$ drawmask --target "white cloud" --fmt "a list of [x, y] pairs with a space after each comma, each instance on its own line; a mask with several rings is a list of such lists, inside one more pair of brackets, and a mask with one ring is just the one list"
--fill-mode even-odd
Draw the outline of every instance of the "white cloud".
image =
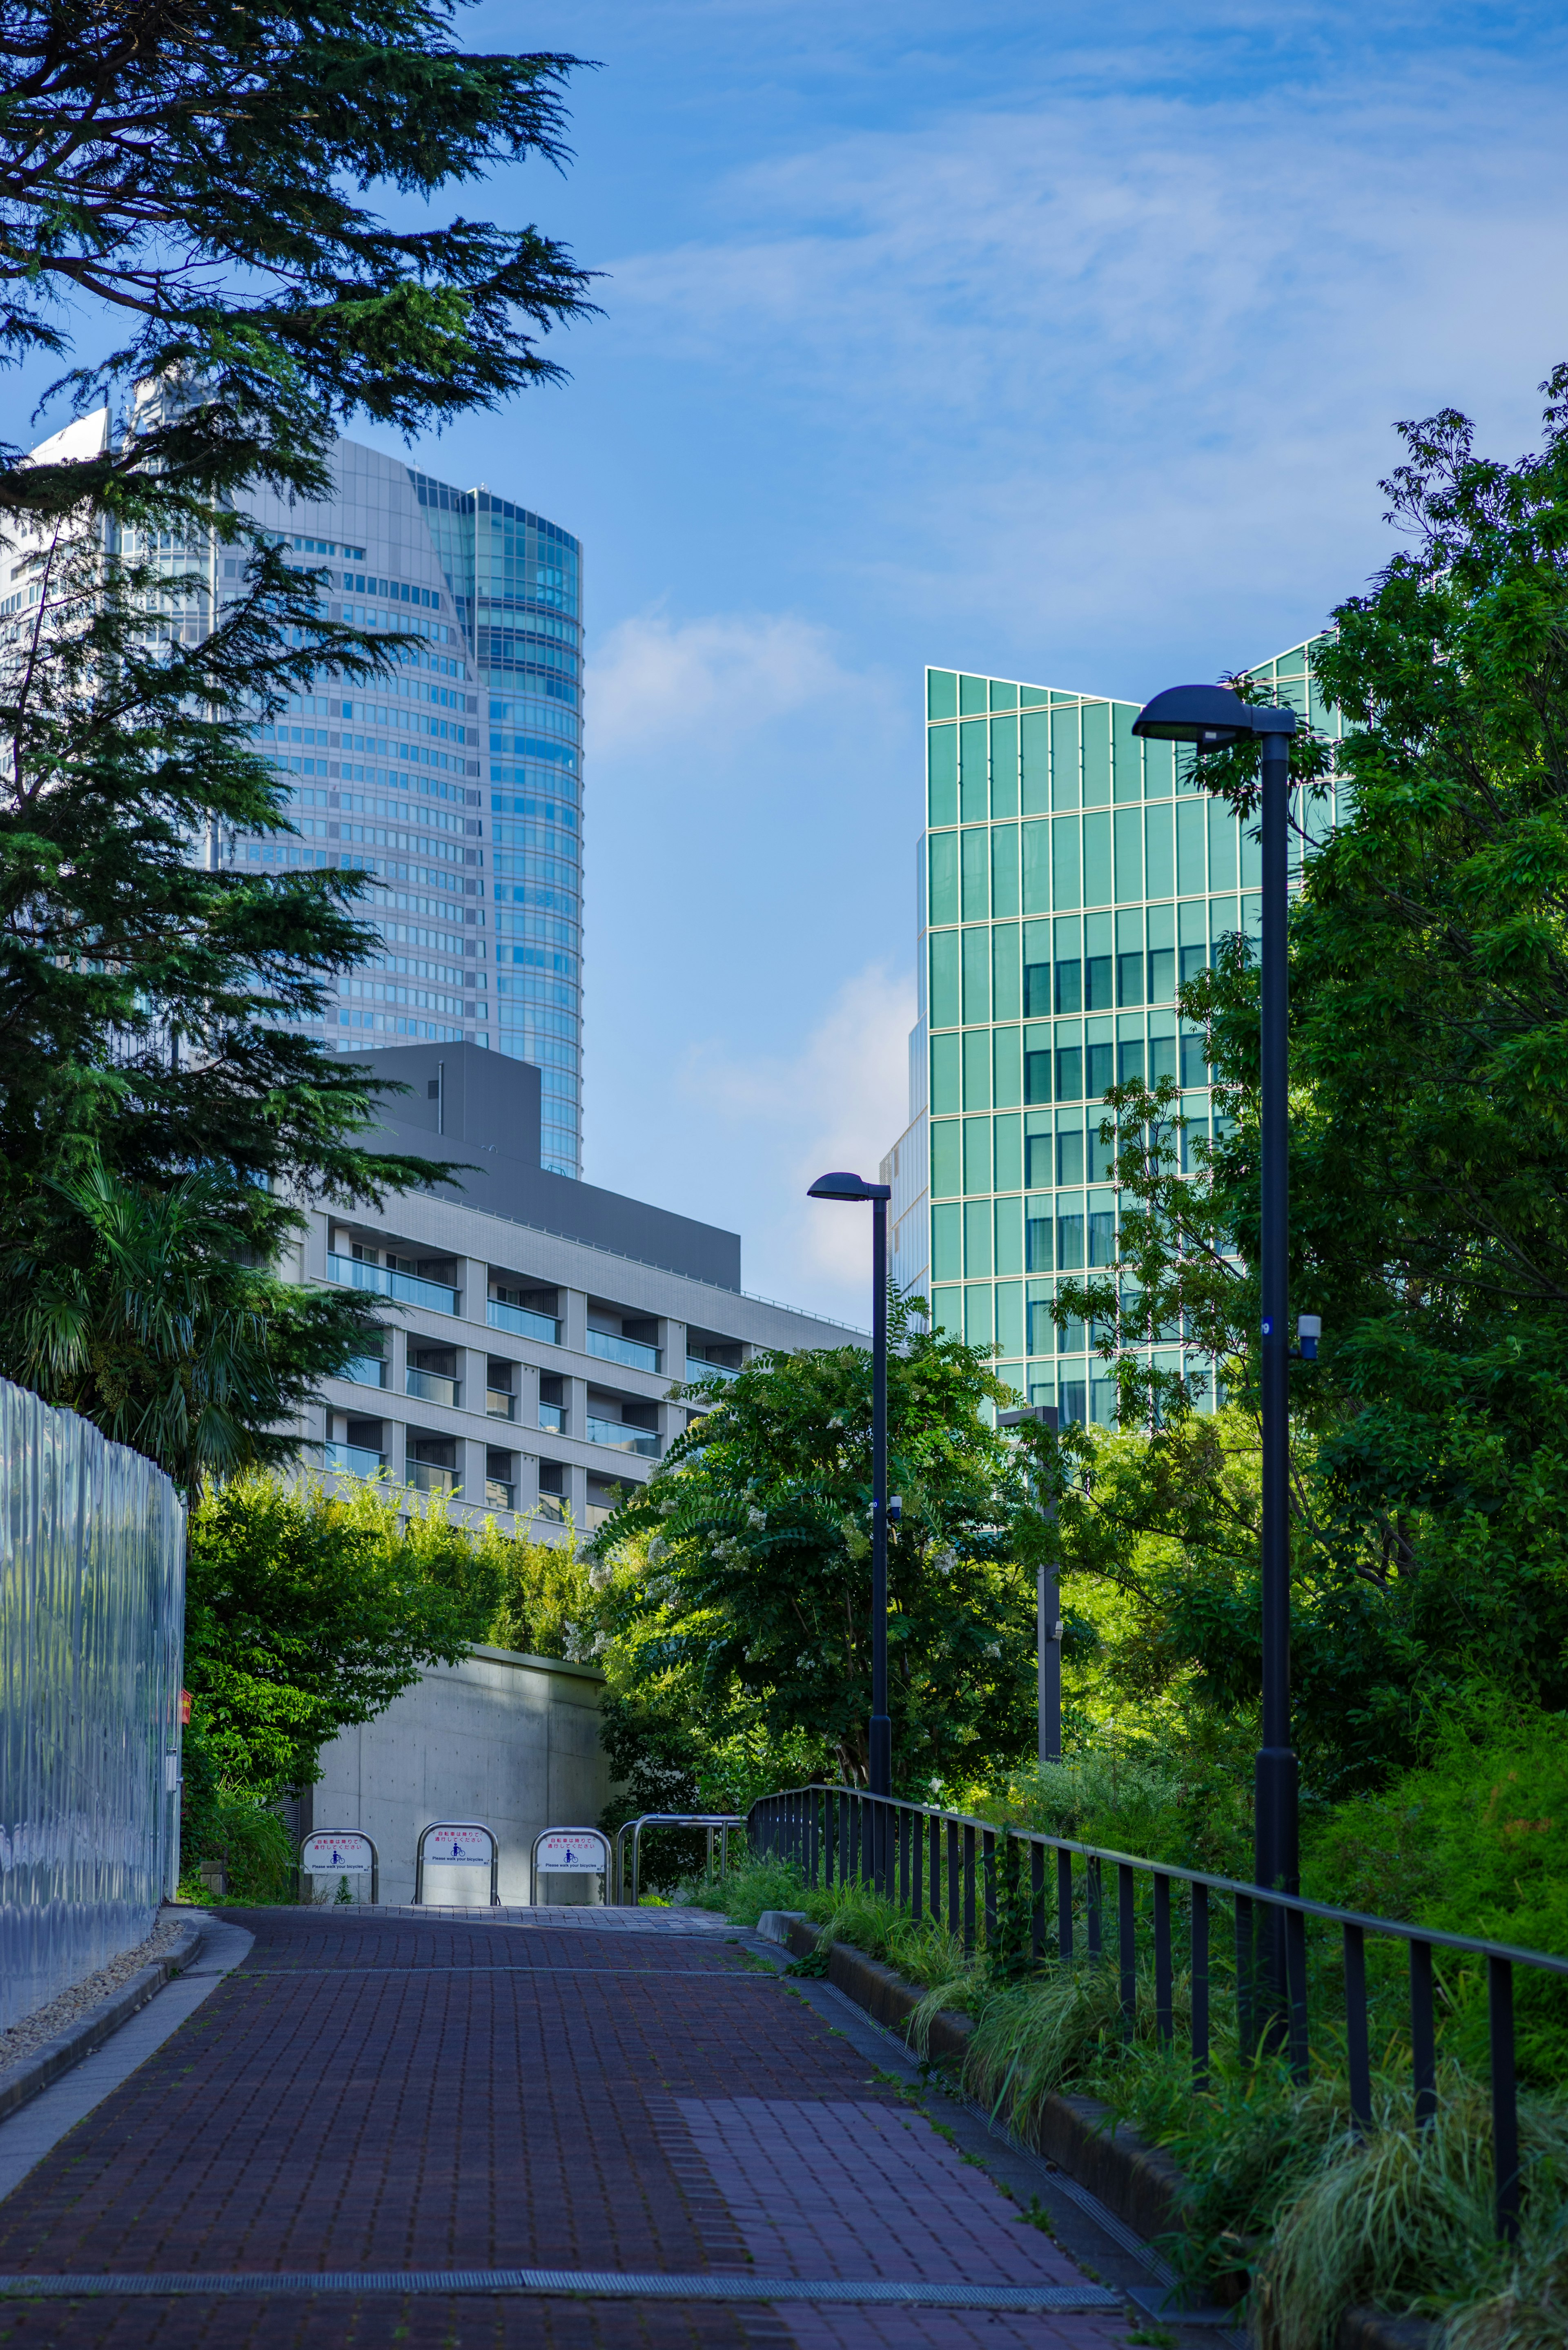
[[615, 265], [612, 336], [785, 414], [825, 454], [844, 515], [826, 566], [919, 623], [932, 658], [978, 658], [1022, 637], [1103, 687], [1124, 647], [1173, 635], [1171, 611], [1204, 609], [1231, 659], [1264, 651], [1288, 612], [1286, 642], [1361, 580], [1386, 542], [1375, 479], [1394, 459], [1390, 421], [1455, 400], [1481, 415], [1486, 443], [1508, 448], [1534, 431], [1533, 388], [1561, 350], [1562, 317], [1540, 294], [1568, 277], [1568, 158], [1554, 88], [1532, 88], [1467, 58], [1461, 72], [1419, 65], [1369, 84], [1262, 85], [1240, 105], [1094, 88], [839, 139], [735, 175], [714, 191], [715, 234]]
[[839, 664], [829, 631], [788, 614], [722, 614], [677, 622], [658, 610], [638, 614], [611, 628], [587, 669], [587, 699], [595, 759], [628, 752], [656, 753], [689, 741], [726, 744], [815, 701], [856, 689], [857, 683]]
[[878, 1162], [906, 1125], [906, 1040], [915, 1012], [912, 981], [876, 963], [845, 981], [794, 1054], [742, 1062], [725, 1046], [698, 1045], [689, 1050], [678, 1078], [679, 1097], [702, 1117], [704, 1132], [722, 1150], [725, 1137], [742, 1142], [762, 1214], [746, 1236], [745, 1286], [811, 1305], [865, 1327], [869, 1313], [869, 1223], [867, 1211], [807, 1201], [808, 1183], [828, 1170], [848, 1169], [875, 1179]]

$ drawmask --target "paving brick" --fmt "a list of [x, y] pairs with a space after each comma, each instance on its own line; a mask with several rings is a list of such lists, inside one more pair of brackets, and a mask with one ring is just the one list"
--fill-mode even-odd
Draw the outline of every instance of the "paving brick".
[[[419, 1912], [343, 1908], [229, 1912], [256, 1935], [253, 1950], [184, 2026], [0, 2203], [0, 2272], [71, 2273], [533, 2266], [985, 2282], [1076, 2281], [1070, 2262], [897, 2097], [810, 2008], [746, 1965], [717, 1921], [609, 1912]], [[540, 2298], [394, 2295], [286, 2300], [119, 2297], [0, 2306], [1, 2350], [380, 2350], [394, 2344], [446, 2350], [1108, 2350], [1126, 2328], [1106, 2317]]]

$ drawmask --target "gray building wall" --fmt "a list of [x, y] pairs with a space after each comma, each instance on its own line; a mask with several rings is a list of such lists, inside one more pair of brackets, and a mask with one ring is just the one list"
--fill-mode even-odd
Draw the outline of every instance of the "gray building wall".
[[[595, 1825], [610, 1795], [608, 1764], [598, 1738], [598, 1710], [605, 1677], [597, 1668], [477, 1646], [457, 1668], [431, 1668], [372, 1721], [344, 1731], [321, 1752], [322, 1777], [300, 1802], [297, 1832], [357, 1830], [372, 1837], [379, 1855], [379, 1899], [391, 1905], [413, 1901], [418, 1838], [432, 1821], [481, 1821], [494, 1832], [500, 1847], [499, 1890], [503, 1904], [518, 1907], [529, 1901], [529, 1859], [535, 1836], [547, 1827]], [[428, 1873], [427, 1904], [485, 1906], [490, 1898], [488, 1872], [461, 1866]], [[545, 1882], [552, 1902], [597, 1898], [592, 1879], [561, 1877]], [[337, 1887], [321, 1881], [316, 1895], [331, 1898]]]
[[384, 1095], [382, 1128], [368, 1146], [463, 1163], [464, 1171], [437, 1194], [510, 1220], [738, 1292], [741, 1283], [740, 1235], [554, 1172], [541, 1161], [541, 1071], [466, 1043], [448, 1046], [428, 1044], [381, 1050], [358, 1055], [376, 1076], [408, 1087], [408, 1093]]

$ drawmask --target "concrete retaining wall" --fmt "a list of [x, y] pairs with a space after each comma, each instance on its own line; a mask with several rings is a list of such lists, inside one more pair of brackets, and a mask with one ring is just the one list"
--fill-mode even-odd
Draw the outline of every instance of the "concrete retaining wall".
[[[373, 1721], [344, 1732], [322, 1752], [323, 1776], [299, 1804], [299, 1834], [356, 1828], [373, 1838], [380, 1856], [379, 1893], [383, 1904], [413, 1900], [417, 1837], [432, 1820], [480, 1820], [493, 1828], [500, 1844], [499, 1898], [510, 1907], [529, 1901], [529, 1856], [535, 1836], [545, 1827], [594, 1825], [610, 1795], [608, 1767], [598, 1736], [598, 1710], [605, 1675], [595, 1667], [476, 1647], [457, 1668], [431, 1668]], [[487, 1872], [460, 1867], [427, 1872], [427, 1903], [483, 1905], [490, 1899]], [[591, 1877], [547, 1877], [543, 1891], [552, 1902], [598, 1898]], [[318, 1881], [317, 1895], [337, 1889]]]

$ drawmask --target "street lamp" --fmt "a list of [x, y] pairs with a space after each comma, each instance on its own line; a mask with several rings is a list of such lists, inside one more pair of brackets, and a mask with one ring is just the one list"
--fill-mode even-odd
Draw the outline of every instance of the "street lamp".
[[[1255, 1763], [1255, 1882], [1293, 1894], [1299, 1887], [1297, 1761], [1290, 1744], [1290, 1644], [1288, 1396], [1288, 971], [1287, 966], [1289, 743], [1297, 721], [1290, 708], [1248, 704], [1228, 687], [1190, 684], [1159, 693], [1141, 710], [1132, 732], [1142, 738], [1193, 743], [1201, 751], [1223, 750], [1251, 735], [1258, 741], [1262, 773], [1261, 1104], [1262, 1473], [1262, 1741]], [[1281, 1937], [1270, 1935], [1277, 2000], [1282, 2008], [1287, 1996]]]
[[[1058, 1568], [1054, 1560], [1037, 1566], [1037, 1680], [1038, 1759], [1040, 1765], [1062, 1760], [1062, 1641], [1064, 1627], [1061, 1620]], [[998, 1425], [1005, 1430], [1033, 1422], [1043, 1426], [1054, 1435], [1058, 1428], [1058, 1408], [1035, 1405], [999, 1413]], [[1048, 1493], [1042, 1502], [1043, 1514], [1053, 1523], [1057, 1513], [1054, 1493]]]
[[872, 1279], [873, 1283], [873, 1481], [872, 1710], [869, 1726], [868, 1792], [886, 1797], [891, 1794], [891, 1725], [888, 1712], [887, 1638], [888, 1604], [887, 1331], [887, 1211], [892, 1187], [868, 1182], [857, 1174], [843, 1171], [826, 1174], [809, 1188], [809, 1198], [848, 1202], [871, 1201], [873, 1211]]

